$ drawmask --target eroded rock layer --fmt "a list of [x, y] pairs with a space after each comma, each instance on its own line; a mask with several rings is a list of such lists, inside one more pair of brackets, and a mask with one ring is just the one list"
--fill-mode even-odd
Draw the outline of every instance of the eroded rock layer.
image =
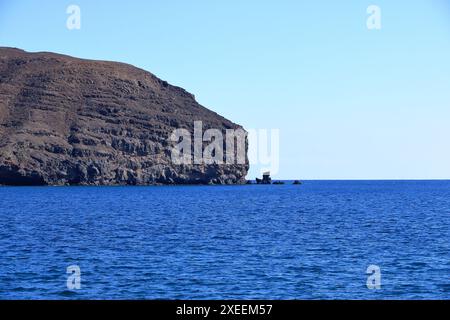
[[193, 133], [194, 121], [202, 120], [204, 129], [215, 128], [224, 131], [241, 127], [198, 104], [193, 95], [178, 87], [173, 86], [144, 70], [122, 63], [85, 60], [52, 53], [31, 53], [11, 48], [0, 48], [0, 184], [13, 185], [136, 185], [159, 184], [232, 184], [244, 182], [249, 164], [196, 164], [175, 165], [171, 159], [171, 151], [174, 143], [168, 139], [175, 128], [185, 128]]

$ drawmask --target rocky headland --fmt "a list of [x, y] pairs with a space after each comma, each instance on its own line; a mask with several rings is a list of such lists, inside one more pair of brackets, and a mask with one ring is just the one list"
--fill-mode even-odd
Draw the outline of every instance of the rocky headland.
[[249, 162], [242, 164], [174, 164], [170, 157], [173, 144], [168, 138], [175, 128], [184, 128], [192, 132], [195, 121], [202, 121], [204, 129], [215, 128], [223, 131], [242, 127], [209, 110], [197, 103], [194, 96], [183, 89], [172, 85], [143, 70], [124, 63], [86, 60], [48, 52], [30, 53], [16, 48], [0, 48], [0, 184], [7, 185], [140, 185], [163, 184], [244, 184]]

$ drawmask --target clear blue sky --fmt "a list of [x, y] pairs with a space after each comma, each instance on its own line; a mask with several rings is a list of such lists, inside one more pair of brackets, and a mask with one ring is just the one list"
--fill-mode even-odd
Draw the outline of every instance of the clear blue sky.
[[[450, 178], [450, 0], [391, 0], [267, 1], [259, 0], [123, 1], [76, 0], [72, 1], [0, 1], [0, 45], [17, 47], [30, 51], [52, 51], [85, 58], [122, 61], [141, 67], [172, 83], [183, 87], [195, 94], [201, 104], [248, 128], [280, 128], [280, 170], [276, 178], [325, 179], [413, 179]], [[366, 29], [366, 8], [372, 4], [379, 5], [382, 13], [382, 30]], [[66, 7], [75, 3], [81, 7], [81, 30], [67, 30], [66, 25]], [[253, 177], [259, 173], [255, 166], [248, 176]]]

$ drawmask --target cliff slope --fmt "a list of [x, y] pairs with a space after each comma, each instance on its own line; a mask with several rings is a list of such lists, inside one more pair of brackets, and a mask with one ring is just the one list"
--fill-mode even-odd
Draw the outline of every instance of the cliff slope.
[[173, 145], [168, 138], [175, 128], [184, 128], [193, 133], [194, 121], [202, 120], [204, 129], [216, 128], [222, 131], [241, 127], [198, 104], [193, 95], [178, 87], [173, 86], [144, 70], [122, 63], [85, 60], [52, 53], [30, 53], [17, 49], [0, 47], [0, 184], [13, 185], [135, 185], [158, 184], [193, 184], [202, 183], [231, 184], [244, 182], [249, 164], [207, 164], [175, 165], [171, 160], [171, 150]]

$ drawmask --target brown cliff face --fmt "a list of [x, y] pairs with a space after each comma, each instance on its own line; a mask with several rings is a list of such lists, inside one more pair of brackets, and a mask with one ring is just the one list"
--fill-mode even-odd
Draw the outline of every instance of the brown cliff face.
[[148, 72], [126, 64], [111, 62], [84, 60], [51, 53], [29, 53], [16, 49], [0, 47], [0, 184], [15, 185], [135, 185], [158, 184], [231, 184], [244, 182], [249, 164], [175, 165], [171, 159], [172, 142], [168, 139], [175, 128], [185, 128], [193, 133], [194, 121], [202, 120], [204, 129], [213, 128], [221, 130], [242, 128], [198, 104], [193, 95], [180, 88], [171, 85]]

